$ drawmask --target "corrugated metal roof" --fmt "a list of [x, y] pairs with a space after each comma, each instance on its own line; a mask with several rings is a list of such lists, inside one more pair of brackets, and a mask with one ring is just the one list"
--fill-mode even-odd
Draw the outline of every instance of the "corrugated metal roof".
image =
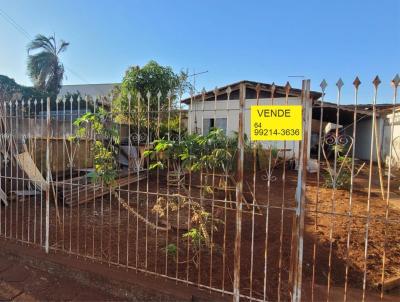
[[[239, 85], [243, 83], [246, 85], [246, 89], [255, 90], [258, 85], [260, 88], [261, 92], [266, 91], [271, 91], [272, 84], [246, 80], [241, 81], [226, 85], [217, 88], [217, 92], [218, 100], [226, 100], [227, 92], [226, 94], [226, 90], [229, 86], [232, 90], [231, 94], [239, 90]], [[282, 86], [274, 84], [275, 86], [275, 94], [274, 92], [275, 97], [280, 97], [285, 96], [285, 86]], [[289, 97], [297, 97], [301, 95], [301, 89], [291, 88], [289, 92]], [[214, 100], [215, 96], [214, 95], [214, 90], [210, 90], [205, 93], [205, 100]], [[323, 94], [320, 92], [314, 91], [310, 91], [311, 99], [315, 100], [319, 99]], [[195, 95], [192, 99], [194, 101], [202, 101], [202, 93]], [[182, 103], [190, 104], [191, 100], [191, 97], [182, 100]]]

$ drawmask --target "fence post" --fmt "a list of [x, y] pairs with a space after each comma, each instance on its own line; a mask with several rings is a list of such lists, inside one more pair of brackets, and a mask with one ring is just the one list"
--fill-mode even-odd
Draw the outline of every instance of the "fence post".
[[238, 144], [239, 154], [237, 161], [237, 176], [238, 178], [236, 184], [236, 232], [235, 236], [234, 259], [234, 278], [233, 301], [239, 302], [240, 298], [240, 258], [241, 242], [242, 220], [242, 208], [243, 186], [243, 173], [244, 151], [244, 112], [246, 93], [246, 84], [241, 82], [240, 87], [239, 114]]
[[46, 203], [45, 232], [45, 252], [48, 253], [49, 251], [49, 228], [50, 216], [49, 218], [50, 212], [50, 172], [51, 174], [50, 167], [51, 169], [50, 160], [50, 128], [51, 124], [50, 113], [50, 97], [48, 97], [47, 100], [47, 107], [46, 114], [47, 118], [46, 141], [46, 181], [47, 185], [46, 196]]
[[307, 162], [309, 154], [309, 119], [311, 118], [310, 113], [312, 110], [310, 99], [310, 80], [302, 80], [302, 90], [301, 101], [303, 109], [302, 111], [303, 139], [300, 144], [299, 157], [298, 175], [296, 193], [296, 211], [294, 219], [292, 238], [292, 246], [291, 275], [289, 280], [292, 285], [292, 302], [297, 302], [301, 301], [302, 277], [303, 255], [303, 245], [304, 223], [305, 212], [306, 192], [307, 166]]

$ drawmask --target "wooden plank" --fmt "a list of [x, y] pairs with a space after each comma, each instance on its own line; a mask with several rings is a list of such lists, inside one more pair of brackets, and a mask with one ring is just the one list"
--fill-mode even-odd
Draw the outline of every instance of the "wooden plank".
[[19, 190], [15, 191], [11, 191], [10, 193], [15, 195], [18, 196], [32, 196], [39, 195], [40, 193], [39, 191], [33, 190]]
[[7, 196], [4, 191], [0, 188], [0, 200], [5, 204], [3, 205], [8, 206], [7, 197]]
[[109, 188], [110, 187], [93, 186], [93, 184], [85, 185], [78, 185], [73, 188], [72, 192], [67, 190], [66, 194], [63, 195], [64, 201], [65, 204], [71, 206], [82, 204], [94, 201], [95, 199], [103, 196], [109, 194], [113, 190], [117, 188], [126, 186], [132, 183], [142, 180], [146, 178], [146, 174], [140, 174], [138, 178], [136, 173], [126, 176], [122, 178], [116, 180], [116, 184]]
[[23, 153], [15, 155], [15, 157], [20, 167], [28, 176], [31, 182], [36, 186], [43, 191], [47, 191], [49, 187], [46, 181], [43, 177], [41, 173], [36, 166], [32, 158], [28, 152], [23, 152]]

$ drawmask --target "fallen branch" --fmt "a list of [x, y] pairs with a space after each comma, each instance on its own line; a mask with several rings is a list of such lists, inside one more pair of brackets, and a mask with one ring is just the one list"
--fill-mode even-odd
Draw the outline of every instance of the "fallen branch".
[[378, 288], [381, 289], [383, 285], [383, 290], [385, 291], [389, 291], [398, 287], [400, 287], [400, 276], [397, 276], [390, 278], [386, 280], [385, 279], [383, 284], [381, 283], [378, 284]]
[[172, 228], [170, 226], [164, 227], [157, 226], [157, 225], [151, 222], [147, 219], [134, 210], [133, 208], [129, 206], [127, 202], [122, 198], [119, 195], [115, 190], [112, 190], [113, 195], [117, 198], [118, 202], [130, 213], [138, 217], [139, 221], [140, 220], [154, 229], [162, 231], [166, 231], [170, 229]]

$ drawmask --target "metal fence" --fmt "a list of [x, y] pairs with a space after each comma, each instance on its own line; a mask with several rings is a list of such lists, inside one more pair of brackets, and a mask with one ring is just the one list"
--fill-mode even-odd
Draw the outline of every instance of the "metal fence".
[[[358, 77], [354, 82], [354, 100], [342, 104], [343, 81], [339, 80], [332, 88], [338, 93], [334, 103], [325, 101], [328, 84], [323, 80], [320, 92], [310, 91], [310, 81], [303, 81], [303, 89], [293, 89], [289, 83], [283, 86], [241, 82], [182, 100], [168, 94], [127, 95], [113, 105], [95, 98], [57, 100], [56, 106], [49, 100], [7, 100], [1, 104], [1, 134], [0, 138], [1, 176], [0, 236], [43, 248], [48, 252], [62, 252], [141, 272], [163, 277], [232, 297], [236, 301], [327, 300], [340, 298], [365, 300], [368, 295], [383, 295], [398, 281], [400, 263], [399, 228], [400, 209], [398, 159], [400, 148], [396, 139], [400, 136], [399, 113], [396, 103], [399, 80], [397, 75], [391, 83], [393, 88], [393, 102], [388, 105], [378, 99], [379, 77], [373, 81], [373, 103], [359, 106], [358, 93], [361, 86]], [[303, 140], [299, 142], [288, 141], [257, 143], [247, 139], [250, 135], [249, 116], [251, 105], [298, 104], [303, 105]], [[36, 112], [47, 112], [46, 119]]]

